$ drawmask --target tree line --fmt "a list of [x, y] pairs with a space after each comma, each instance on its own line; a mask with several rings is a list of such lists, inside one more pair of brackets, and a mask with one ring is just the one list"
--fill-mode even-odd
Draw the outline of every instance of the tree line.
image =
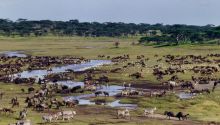
[[[119, 23], [109, 22], [102, 23], [96, 22], [80, 22], [77, 20], [62, 21], [40, 20], [36, 20], [18, 19], [17, 21], [13, 21], [6, 19], [0, 19], [0, 35], [7, 36], [38, 36], [52, 35], [61, 36], [81, 36], [88, 37], [86, 36], [94, 37], [98, 37], [105, 36], [109, 37], [132, 36], [138, 35], [143, 36], [138, 42], [147, 42], [151, 41], [160, 42], [174, 42], [178, 43], [180, 41], [204, 41], [204, 40], [220, 38], [220, 27], [218, 27], [211, 25], [202, 26], [186, 25], [177, 24], [173, 25], [153, 24], [148, 24], [142, 23], [138, 24], [132, 23], [127, 23], [117, 22]], [[160, 31], [161, 33], [159, 34], [155, 31]]]
[[194, 43], [199, 42], [197, 43], [202, 43], [205, 41], [213, 40], [216, 39], [220, 39], [220, 29], [219, 25], [218, 27], [212, 25], [200, 26], [179, 25], [176, 24], [177, 25], [168, 26], [164, 26], [167, 28], [166, 31], [162, 30], [163, 34], [161, 35], [154, 35], [143, 37], [138, 41], [141, 43], [148, 43], [153, 42], [157, 44], [166, 43], [164, 42], [178, 44], [182, 42], [189, 42]]

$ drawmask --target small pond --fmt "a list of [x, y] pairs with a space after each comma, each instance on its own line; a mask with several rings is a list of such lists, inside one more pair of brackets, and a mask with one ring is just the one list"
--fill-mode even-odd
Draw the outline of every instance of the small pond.
[[192, 99], [195, 95], [195, 94], [183, 92], [181, 92], [176, 95], [181, 99]]

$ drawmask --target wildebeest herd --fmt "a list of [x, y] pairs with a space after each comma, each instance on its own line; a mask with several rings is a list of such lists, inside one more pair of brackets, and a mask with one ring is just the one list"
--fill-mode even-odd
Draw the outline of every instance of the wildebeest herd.
[[[94, 93], [95, 97], [102, 95], [106, 97], [110, 96], [109, 91], [99, 91], [97, 88], [103, 85], [107, 86], [114, 80], [109, 77], [108, 73], [119, 73], [128, 68], [137, 66], [142, 68], [140, 71], [135, 71], [128, 76], [135, 79], [144, 79], [143, 69], [148, 68], [149, 70], [148, 62], [150, 59], [144, 55], [140, 55], [135, 58], [135, 62], [127, 53], [125, 55], [113, 57], [102, 55], [98, 55], [98, 58], [111, 60], [113, 65], [117, 66], [117, 68], [110, 69], [109, 71], [104, 71], [96, 69], [91, 69], [76, 72], [70, 69], [65, 72], [59, 73], [51, 73], [42, 78], [23, 78], [18, 76], [14, 76], [14, 74], [24, 71], [28, 71], [40, 69], [48, 70], [48, 72], [52, 71], [52, 67], [71, 64], [78, 64], [91, 61], [80, 56], [80, 58], [67, 56], [63, 57], [41, 56], [13, 57], [0, 56], [0, 81], [5, 83], [26, 84], [32, 86], [27, 89], [21, 89], [21, 93], [29, 93], [25, 100], [26, 105], [19, 113], [19, 120], [15, 125], [31, 125], [31, 120], [26, 120], [28, 115], [28, 109], [31, 109], [37, 112], [42, 112], [46, 111], [49, 113], [41, 115], [44, 122], [51, 122], [59, 120], [72, 120], [77, 113], [71, 109], [79, 104], [79, 100], [61, 100], [54, 97], [57, 94], [68, 94], [77, 93], [82, 94], [87, 91]], [[133, 84], [127, 83], [122, 83], [124, 87], [116, 96], [128, 97], [139, 96], [155, 97], [159, 98], [165, 96], [169, 93], [181, 90], [188, 90], [193, 94], [205, 93], [210, 94], [216, 87], [220, 80], [212, 75], [219, 71], [219, 60], [215, 58], [220, 57], [220, 54], [210, 54], [206, 56], [184, 55], [185, 56], [176, 55], [167, 55], [160, 57], [157, 55], [154, 56], [157, 62], [166, 62], [168, 66], [165, 68], [157, 64], [151, 67], [152, 73], [159, 82], [161, 82], [162, 89], [156, 89], [146, 90], [142, 88], [131, 88]], [[69, 87], [64, 85], [57, 84], [57, 81], [64, 80], [74, 80], [79, 75], [83, 76], [84, 87], [80, 86]], [[3, 107], [0, 112], [7, 114], [12, 114], [16, 111], [12, 109], [20, 106], [20, 101], [16, 96], [11, 99], [11, 108]], [[185, 114], [180, 111], [176, 115], [171, 111], [165, 111], [163, 114], [169, 118], [174, 116], [180, 120], [187, 120], [189, 115], [190, 114]], [[116, 118], [131, 118], [130, 110], [126, 108], [117, 110]], [[152, 117], [157, 109], [156, 107], [152, 108], [146, 108], [143, 112], [144, 116]], [[187, 80], [183, 80], [178, 77], [178, 74], [184, 74], [188, 72], [192, 72], [196, 75]], [[200, 88], [200, 84], [209, 84], [213, 81], [212, 91], [210, 88]], [[0, 98], [3, 99], [6, 92], [0, 92]], [[40, 87], [38, 88], [33, 87], [34, 83], [38, 83]], [[164, 76], [170, 76], [170, 80], [164, 80]], [[56, 112], [50, 112], [52, 108]], [[54, 84], [47, 84], [52, 82]], [[96, 77], [98, 73], [98, 77]]]

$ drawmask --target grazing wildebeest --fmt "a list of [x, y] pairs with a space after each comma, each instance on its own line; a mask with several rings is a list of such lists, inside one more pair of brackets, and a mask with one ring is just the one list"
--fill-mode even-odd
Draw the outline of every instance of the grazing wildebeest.
[[131, 77], [136, 77], [134, 78], [138, 79], [142, 77], [142, 74], [138, 72], [128, 75]]
[[210, 94], [211, 93], [209, 89], [203, 89], [201, 90], [191, 90], [191, 92], [189, 93], [194, 94], [194, 93], [197, 94], [201, 94], [205, 92], [205, 93]]
[[209, 89], [202, 89], [202, 92], [207, 92], [205, 93], [210, 94], [211, 93]]
[[166, 91], [165, 90], [161, 92], [156, 92], [158, 91], [154, 92], [150, 92], [150, 96], [153, 97], [151, 96], [162, 97], [165, 95], [166, 95]]
[[13, 111], [12, 109], [6, 108], [4, 108], [0, 110], [0, 112], [4, 112], [6, 114], [7, 113], [12, 114], [17, 111]]
[[51, 108], [53, 105], [56, 106], [57, 110], [58, 108], [59, 110], [60, 106], [64, 106], [63, 102], [58, 101], [55, 97], [55, 99], [51, 100], [53, 99], [50, 100]]
[[165, 89], [164, 91], [160, 92], [162, 91], [150, 91], [150, 96], [153, 97], [153, 96], [156, 97], [161, 97], [165, 95], [166, 93]]
[[29, 88], [28, 89], [28, 93], [30, 93], [36, 90], [34, 89], [36, 88], [31, 87]]
[[212, 91], [214, 92], [214, 91], [216, 87], [220, 82], [220, 80], [217, 80], [216, 82], [215, 80]]
[[11, 104], [13, 104], [13, 103], [18, 101], [17, 98], [18, 97], [15, 97], [11, 99]]
[[19, 108], [19, 103], [17, 97], [11, 99], [12, 109], [14, 106], [18, 106]]
[[103, 93], [102, 91], [98, 91], [94, 93], [96, 97], [100, 95], [100, 94], [104, 94]]
[[48, 109], [49, 110], [48, 104], [38, 104], [36, 105], [35, 105], [34, 109], [37, 111], [44, 111], [44, 109]]
[[22, 88], [21, 90], [23, 94], [25, 91], [26, 90]]
[[180, 121], [182, 117], [182, 120], [186, 120], [185, 119], [187, 120], [187, 116], [189, 116], [189, 114], [184, 115], [182, 112], [178, 112], [176, 115], [176, 116]]
[[168, 117], [165, 117], [170, 119], [170, 117], [175, 117], [174, 113], [169, 111], [165, 111], [164, 114], [165, 115]]
[[191, 89], [194, 89], [194, 86], [192, 82], [187, 81], [185, 82], [180, 85], [182, 89], [186, 88], [189, 89], [187, 88]]
[[105, 91], [102, 93], [106, 96], [109, 96], [109, 93]]
[[177, 82], [173, 81], [169, 81], [162, 84], [167, 85], [168, 85], [170, 90], [171, 90], [175, 89], [173, 88], [179, 85]]
[[139, 91], [133, 90], [134, 91], [130, 91], [129, 94], [131, 96], [139, 95]]
[[70, 107], [75, 107], [78, 103], [79, 105], [79, 100], [72, 100], [70, 101], [66, 100], [68, 101], [64, 100], [63, 103], [65, 106]]
[[15, 102], [13, 102], [12, 107], [13, 109], [14, 107], [15, 106], [19, 107], [19, 102], [17, 101]]
[[3, 98], [4, 92], [1, 92], [0, 95], [0, 100]]
[[189, 115], [190, 114], [185, 114], [185, 116], [182, 112], [178, 112], [175, 116], [174, 113], [169, 111], [165, 111], [164, 114], [165, 115], [170, 118], [169, 119], [171, 118], [169, 117], [175, 117], [179, 119], [179, 120], [183, 119], [181, 120], [187, 120]]

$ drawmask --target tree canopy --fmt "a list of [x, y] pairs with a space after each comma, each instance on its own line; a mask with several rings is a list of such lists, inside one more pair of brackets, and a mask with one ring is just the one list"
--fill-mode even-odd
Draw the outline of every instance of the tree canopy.
[[[195, 41], [200, 41], [210, 39], [220, 38], [220, 26], [216, 27], [212, 25], [201, 26], [187, 25], [176, 24], [174, 25], [152, 24], [145, 24], [143, 23], [139, 24], [131, 23], [127, 23], [117, 22], [119, 23], [111, 22], [100, 23], [98, 22], [81, 22], [77, 20], [61, 21], [41, 20], [35, 21], [37, 20], [18, 19], [17, 21], [13, 21], [6, 19], [0, 19], [0, 35], [9, 36], [40, 36], [48, 35], [65, 36], [87, 36], [96, 37], [105, 36], [109, 37], [130, 36], [139, 35], [144, 37], [140, 39], [140, 42], [152, 41], [159, 42], [171, 42], [188, 41], [186, 40]], [[161, 34], [158, 34], [157, 30], [161, 32]]]

